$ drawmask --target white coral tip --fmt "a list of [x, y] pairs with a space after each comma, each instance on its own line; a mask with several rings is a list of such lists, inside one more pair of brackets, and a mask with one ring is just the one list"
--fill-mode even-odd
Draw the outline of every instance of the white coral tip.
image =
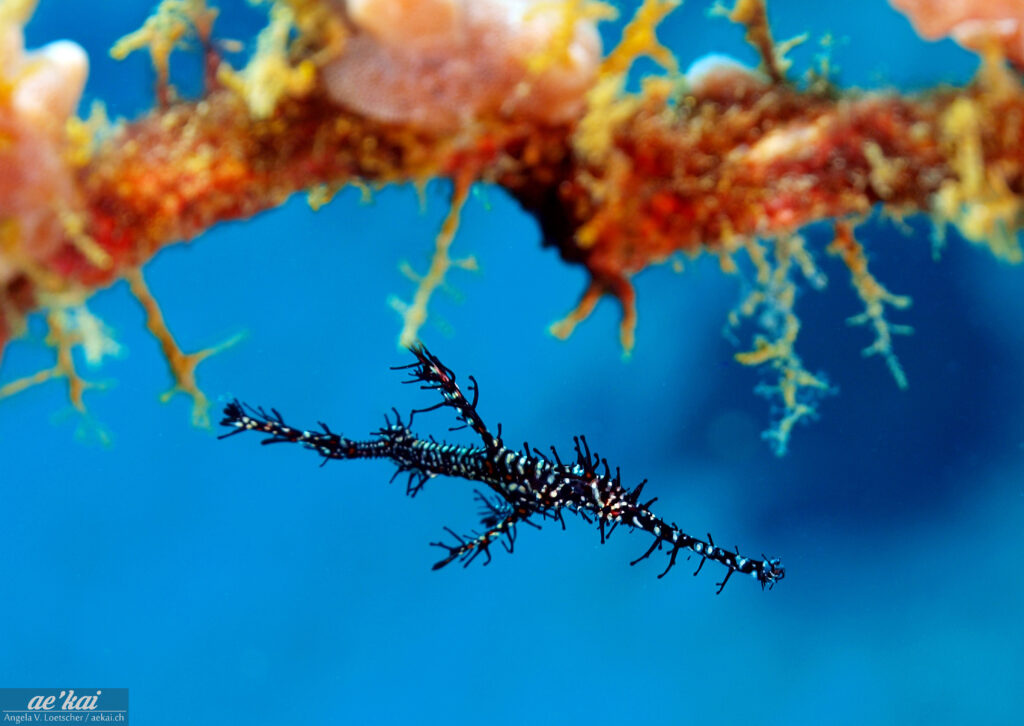
[[88, 72], [88, 57], [81, 47], [71, 41], [57, 41], [29, 54], [26, 60], [26, 74], [15, 89], [13, 103], [14, 107], [23, 118], [55, 130], [63, 129], [63, 123], [76, 109], [83, 91]]

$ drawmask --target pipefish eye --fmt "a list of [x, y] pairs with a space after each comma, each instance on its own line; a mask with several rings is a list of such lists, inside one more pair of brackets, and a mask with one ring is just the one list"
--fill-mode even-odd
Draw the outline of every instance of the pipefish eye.
[[773, 559], [765, 559], [762, 563], [762, 582], [771, 585], [785, 577], [785, 568], [781, 566], [781, 559], [775, 558]]

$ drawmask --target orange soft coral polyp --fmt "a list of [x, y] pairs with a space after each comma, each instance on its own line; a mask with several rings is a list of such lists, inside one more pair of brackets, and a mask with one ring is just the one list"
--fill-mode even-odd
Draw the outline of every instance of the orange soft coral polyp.
[[890, 0], [891, 4], [910, 18], [915, 28], [922, 36], [932, 39], [951, 37], [966, 48], [979, 51], [986, 50], [986, 46], [995, 44], [1008, 59], [1018, 65], [1024, 64], [1024, 2], [1020, 0]]
[[0, 285], [10, 280], [28, 265], [46, 258], [59, 248], [66, 236], [61, 218], [79, 205], [79, 196], [73, 181], [73, 173], [65, 157], [65, 124], [75, 111], [82, 93], [88, 69], [88, 61], [84, 51], [73, 42], [59, 41], [32, 52], [25, 52], [20, 27], [10, 22], [0, 26], [0, 138], [0, 169], [0, 219], [5, 229], [0, 250]]
[[[390, 123], [408, 123], [424, 129], [453, 131], [486, 117], [503, 116], [545, 123], [564, 123], [582, 114], [585, 94], [596, 78], [601, 56], [600, 40], [593, 21], [566, 19], [555, 3], [542, 0], [351, 0], [346, 3], [347, 16], [356, 31], [346, 42], [342, 54], [321, 69], [328, 94], [336, 102], [363, 115]], [[570, 23], [563, 56], [537, 73], [530, 73], [531, 60], [545, 53], [558, 36], [562, 23]]]

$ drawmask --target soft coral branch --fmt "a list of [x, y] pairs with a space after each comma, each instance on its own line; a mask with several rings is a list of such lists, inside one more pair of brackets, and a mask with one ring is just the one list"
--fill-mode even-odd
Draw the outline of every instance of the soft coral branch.
[[[638, 93], [623, 92], [623, 74], [631, 58], [650, 53], [672, 70], [653, 29], [674, 2], [645, 0], [624, 39], [589, 90], [581, 115], [547, 118], [502, 107], [472, 105], [457, 112], [458, 123], [431, 125], [367, 109], [345, 109], [324, 70], [340, 74], [347, 41], [371, 30], [354, 26], [316, 36], [310, 18], [327, 7], [312, 0], [289, 0], [296, 37], [275, 47], [288, 73], [312, 61], [321, 71], [311, 86], [287, 86], [256, 114], [246, 84], [209, 89], [200, 100], [172, 103], [122, 127], [104, 140], [72, 177], [76, 207], [56, 216], [62, 236], [47, 245], [13, 245], [21, 256], [3, 279], [0, 297], [14, 317], [49, 303], [55, 295], [86, 295], [138, 268], [164, 246], [192, 238], [221, 221], [252, 216], [299, 191], [350, 184], [418, 181], [438, 177], [456, 180], [460, 199], [474, 180], [486, 180], [504, 187], [539, 223], [545, 243], [556, 246], [565, 260], [585, 266], [592, 278], [580, 306], [556, 331], [565, 333], [588, 314], [602, 295], [611, 294], [623, 304], [623, 346], [632, 346], [636, 316], [631, 276], [678, 253], [712, 252], [727, 262], [754, 239], [787, 240], [802, 226], [818, 220], [866, 215], [876, 204], [897, 215], [927, 211], [942, 225], [948, 222], [1008, 260], [1020, 259], [1013, 237], [1021, 225], [1024, 188], [1024, 92], [1017, 79], [992, 62], [973, 85], [919, 94], [841, 92], [826, 81], [802, 88], [785, 77], [785, 59], [772, 42], [762, 0], [742, 0], [728, 16], [745, 25], [762, 56], [764, 73], [729, 64], [701, 68], [688, 86], [676, 77], [648, 78]], [[535, 45], [524, 44], [523, 82], [539, 83], [528, 71]], [[0, 339], [13, 328], [10, 312], [0, 329]]]

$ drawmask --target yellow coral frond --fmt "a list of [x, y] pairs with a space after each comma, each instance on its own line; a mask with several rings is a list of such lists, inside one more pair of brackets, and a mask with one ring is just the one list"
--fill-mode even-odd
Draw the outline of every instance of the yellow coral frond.
[[316, 82], [316, 65], [310, 58], [293, 65], [288, 55], [296, 20], [293, 10], [285, 4], [276, 3], [271, 7], [268, 25], [258, 35], [256, 52], [242, 71], [236, 72], [224, 63], [218, 71], [218, 80], [227, 87], [236, 91], [245, 101], [253, 117], [264, 118], [271, 116], [282, 98], [291, 96], [298, 97], [311, 91]]
[[38, 3], [38, 0], [0, 0], [0, 28], [7, 26], [21, 27], [31, 18]]
[[793, 48], [805, 42], [810, 37], [806, 33], [781, 42], [776, 42], [773, 38], [767, 16], [765, 0], [737, 0], [731, 9], [718, 2], [711, 9], [710, 14], [724, 16], [733, 22], [745, 26], [746, 30], [745, 40], [761, 55], [762, 70], [777, 84], [786, 81], [786, 72], [792, 63], [785, 55]]
[[577, 126], [573, 139], [573, 144], [577, 152], [592, 162], [596, 162], [606, 157], [611, 148], [616, 127], [631, 117], [639, 105], [639, 99], [621, 96], [624, 83], [621, 75], [602, 76], [587, 94], [587, 110]]
[[99, 385], [82, 378], [75, 365], [73, 351], [81, 347], [88, 364], [97, 364], [105, 357], [118, 353], [120, 348], [101, 321], [83, 306], [69, 308], [54, 308], [47, 313], [46, 320], [49, 328], [46, 343], [56, 351], [56, 361], [52, 367], [0, 386], [0, 399], [7, 398], [48, 381], [63, 378], [68, 381], [68, 393], [70, 402], [78, 412], [85, 414], [84, 392]]
[[987, 246], [997, 257], [1015, 264], [1024, 260], [1017, 234], [1024, 225], [1024, 206], [1007, 184], [1007, 175], [1013, 171], [985, 163], [981, 134], [982, 118], [986, 111], [981, 100], [964, 97], [953, 102], [943, 116], [941, 124], [943, 140], [951, 149], [951, 165], [957, 176], [944, 182], [934, 198], [934, 213], [940, 224], [948, 222], [954, 225], [968, 241]]
[[191, 29], [197, 27], [205, 28], [216, 17], [217, 11], [206, 7], [205, 0], [162, 0], [140, 28], [119, 38], [108, 52], [115, 60], [122, 60], [132, 53], [144, 49], [148, 50], [156, 63], [159, 57], [164, 63], [171, 53], [189, 33]]
[[86, 220], [82, 213], [63, 207], [57, 210], [58, 218], [69, 241], [91, 264], [100, 269], [109, 269], [112, 265], [112, 259], [109, 253], [91, 236], [86, 231]]
[[85, 119], [73, 116], [68, 119], [65, 130], [67, 145], [65, 151], [65, 157], [70, 165], [77, 168], [85, 166], [92, 158], [101, 141], [113, 133], [114, 127], [107, 114], [105, 105], [99, 100], [94, 100], [91, 106], [89, 115]]
[[108, 52], [115, 60], [123, 60], [136, 51], [146, 49], [152, 56], [154, 65], [165, 68], [170, 54], [189, 30], [189, 22], [182, 12], [182, 0], [162, 0], [140, 28], [119, 38]]
[[620, 42], [604, 60], [601, 70], [602, 76], [624, 74], [638, 57], [648, 56], [672, 74], [678, 73], [678, 62], [673, 53], [658, 40], [656, 32], [658, 25], [674, 10], [681, 5], [681, 0], [645, 0], [625, 28]]
[[564, 340], [569, 338], [579, 324], [589, 317], [604, 293], [604, 287], [595, 281], [591, 281], [575, 308], [562, 318], [549, 326], [549, 332], [557, 338]]
[[466, 266], [450, 258], [450, 248], [459, 225], [461, 212], [469, 195], [473, 180], [472, 176], [465, 174], [455, 180], [454, 190], [449, 211], [436, 238], [434, 253], [427, 273], [421, 277], [417, 275], [406, 265], [406, 275], [418, 282], [411, 304], [394, 297], [389, 301], [391, 305], [403, 318], [403, 327], [399, 337], [399, 345], [406, 347], [415, 344], [419, 338], [419, 332], [427, 317], [427, 307], [434, 292], [444, 284], [445, 275], [452, 266]]
[[618, 17], [618, 10], [611, 4], [597, 0], [544, 0], [533, 5], [526, 10], [524, 20], [529, 21], [544, 13], [554, 11], [559, 13], [559, 22], [550, 40], [543, 49], [526, 59], [527, 72], [532, 76], [538, 76], [553, 67], [571, 65], [572, 61], [570, 51], [575, 34], [577, 23], [581, 21], [592, 21], [613, 20]]
[[239, 334], [216, 346], [191, 353], [185, 353], [180, 347], [167, 326], [158, 302], [150, 291], [140, 270], [134, 269], [124, 273], [131, 291], [145, 311], [147, 327], [160, 345], [165, 359], [170, 369], [174, 382], [171, 388], [161, 396], [161, 401], [166, 402], [176, 394], [183, 393], [193, 400], [192, 422], [195, 426], [205, 428], [209, 426], [209, 400], [196, 382], [195, 372], [198, 365], [207, 358], [220, 352], [241, 340], [243, 336]]
[[869, 181], [873, 189], [883, 201], [892, 195], [893, 186], [906, 166], [906, 162], [898, 157], [887, 157], [879, 144], [873, 141], [866, 141], [863, 145], [864, 156], [869, 165]]
[[311, 59], [318, 65], [339, 55], [343, 50], [349, 33], [342, 15], [333, 4], [318, 0], [268, 0], [287, 7], [292, 12], [293, 22], [305, 47], [316, 50]]
[[852, 222], [842, 221], [835, 224], [835, 237], [828, 249], [830, 253], [841, 258], [851, 272], [851, 283], [865, 305], [865, 311], [848, 319], [850, 325], [871, 325], [875, 332], [875, 341], [862, 352], [866, 356], [879, 355], [884, 359], [899, 388], [904, 389], [908, 384], [906, 376], [892, 348], [892, 337], [898, 334], [909, 334], [913, 331], [907, 326], [890, 324], [885, 317], [886, 305], [898, 309], [904, 309], [910, 306], [912, 300], [906, 296], [892, 294], [869, 271], [867, 257], [862, 246], [854, 236]]
[[212, 25], [218, 11], [207, 7], [206, 0], [162, 0], [141, 27], [117, 40], [108, 53], [115, 59], [123, 60], [136, 51], [147, 49], [157, 76], [157, 91], [159, 104], [166, 105], [170, 99], [169, 72], [170, 56], [175, 49], [183, 46], [184, 41], [193, 30], [197, 32], [200, 38], [208, 38]]
[[816, 415], [812, 400], [830, 389], [825, 381], [807, 371], [794, 347], [800, 330], [800, 322], [795, 312], [796, 282], [793, 277], [797, 271], [812, 282], [813, 286], [820, 287], [824, 282], [804, 244], [803, 238], [797, 235], [788, 235], [772, 241], [773, 255], [770, 259], [763, 245], [752, 240], [743, 245], [755, 269], [755, 280], [753, 288], [729, 317], [734, 328], [744, 318], [757, 318], [760, 325], [768, 334], [755, 336], [753, 349], [734, 355], [735, 359], [743, 365], [767, 367], [776, 378], [775, 384], [759, 386], [758, 392], [781, 403], [781, 414], [765, 435], [779, 456], [785, 453], [792, 429], [799, 421]]

